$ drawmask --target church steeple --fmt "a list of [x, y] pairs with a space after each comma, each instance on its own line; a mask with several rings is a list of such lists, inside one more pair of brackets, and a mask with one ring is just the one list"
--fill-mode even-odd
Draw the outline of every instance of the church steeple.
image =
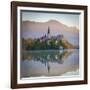
[[47, 35], [49, 39], [51, 37], [50, 32], [50, 28], [48, 26], [48, 30]]
[[48, 34], [50, 34], [50, 30], [48, 26]]

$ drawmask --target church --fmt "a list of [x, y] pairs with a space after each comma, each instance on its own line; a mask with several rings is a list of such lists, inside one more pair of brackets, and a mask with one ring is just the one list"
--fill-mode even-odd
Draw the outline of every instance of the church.
[[50, 30], [49, 26], [47, 32], [44, 36], [40, 37], [40, 42], [47, 40], [49, 40], [51, 37]]
[[50, 32], [50, 27], [48, 25], [48, 28], [47, 32], [44, 36], [40, 37], [40, 42], [46, 41], [51, 39], [53, 37], [54, 40], [59, 41], [63, 38], [63, 35], [60, 35], [60, 34], [56, 36], [52, 36]]

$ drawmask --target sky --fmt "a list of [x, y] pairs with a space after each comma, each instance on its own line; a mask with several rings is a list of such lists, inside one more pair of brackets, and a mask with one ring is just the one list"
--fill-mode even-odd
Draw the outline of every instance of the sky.
[[[53, 12], [55, 13], [42, 12], [28, 11], [22, 11], [22, 15], [21, 13], [22, 17], [22, 21], [29, 21], [42, 22], [46, 22], [50, 20], [55, 20], [61, 22], [61, 23], [66, 25], [70, 27], [75, 27], [79, 29], [79, 18], [80, 14], [74, 13], [75, 14], [71, 13], [63, 13], [59, 12], [57, 13]], [[22, 37], [27, 38], [25, 39], [30, 38], [39, 38], [47, 33], [48, 27], [42, 26], [38, 27], [37, 25], [37, 27], [31, 26], [28, 28], [31, 30], [26, 29], [28, 30], [23, 30], [26, 31], [22, 33]], [[69, 41], [70, 42], [74, 45], [76, 44], [77, 46], [79, 43], [79, 37], [77, 33], [77, 36], [74, 32], [74, 34], [68, 32], [68, 33], [63, 32], [62, 34], [61, 31], [58, 30], [56, 26], [57, 31], [56, 29], [55, 31], [55, 25], [51, 27], [50, 26], [50, 31], [51, 35], [63, 34]], [[39, 27], [39, 31], [38, 29]]]
[[74, 13], [63, 13], [61, 12], [55, 13], [41, 12], [37, 11], [39, 12], [31, 11], [22, 11], [22, 20], [24, 21], [28, 20], [29, 21], [44, 22], [46, 22], [50, 20], [56, 20], [68, 26], [73, 27], [73, 26], [79, 28], [79, 14], [74, 14], [76, 13], [72, 14]]

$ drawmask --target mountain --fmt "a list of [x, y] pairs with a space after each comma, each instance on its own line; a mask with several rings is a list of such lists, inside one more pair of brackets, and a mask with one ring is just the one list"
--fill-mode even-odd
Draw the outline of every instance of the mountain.
[[[41, 29], [46, 31], [48, 27], [48, 25], [51, 29], [52, 30], [55, 32], [55, 31], [58, 32], [56, 31], [61, 32], [66, 32], [75, 33], [73, 34], [80, 32], [78, 31], [80, 30], [75, 27], [69, 27], [66, 25], [62, 24], [62, 23], [55, 20], [50, 20], [46, 22], [41, 22], [27, 21], [23, 21], [22, 24], [22, 28], [23, 32], [31, 31], [30, 32], [33, 30], [36, 31], [40, 31], [41, 33]], [[43, 32], [43, 31], [42, 30], [42, 32]]]
[[67, 40], [69, 42], [73, 45], [78, 46], [79, 46], [79, 29], [78, 29], [75, 27], [70, 27], [56, 20], [50, 20], [46, 22], [42, 22], [28, 21], [23, 21], [22, 24], [22, 32], [21, 30], [22, 34], [22, 37], [26, 39], [31, 38], [38, 38], [46, 34], [47, 34], [48, 26], [50, 29], [50, 33], [52, 36], [60, 34], [63, 34], [64, 36]]

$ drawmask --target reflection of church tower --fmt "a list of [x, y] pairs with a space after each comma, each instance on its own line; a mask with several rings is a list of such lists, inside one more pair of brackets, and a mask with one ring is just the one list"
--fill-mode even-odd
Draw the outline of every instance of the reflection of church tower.
[[47, 33], [49, 39], [50, 37], [50, 30], [48, 26], [48, 32]]
[[49, 74], [50, 71], [50, 66], [48, 60], [45, 64], [45, 65]]

